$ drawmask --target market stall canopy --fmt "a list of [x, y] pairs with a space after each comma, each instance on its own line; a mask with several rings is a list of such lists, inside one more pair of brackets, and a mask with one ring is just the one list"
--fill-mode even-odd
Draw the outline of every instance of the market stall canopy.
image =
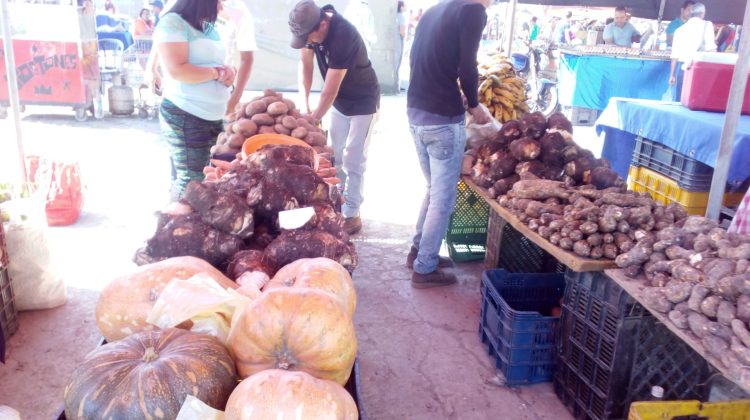
[[[670, 20], [679, 15], [684, 0], [630, 0], [626, 1], [618, 0], [518, 0], [518, 3], [550, 6], [613, 7], [624, 5], [628, 8], [633, 16], [643, 18], [658, 19], [662, 1], [665, 1], [663, 20]], [[740, 24], [748, 0], [702, 0], [707, 9], [707, 19], [715, 23], [733, 23]]]

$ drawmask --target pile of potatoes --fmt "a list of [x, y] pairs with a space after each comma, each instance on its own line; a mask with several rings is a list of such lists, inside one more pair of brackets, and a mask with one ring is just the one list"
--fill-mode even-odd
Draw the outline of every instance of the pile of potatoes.
[[498, 199], [498, 203], [506, 208], [531, 229], [554, 245], [584, 258], [599, 259], [615, 259], [621, 254], [630, 252], [638, 240], [687, 217], [685, 210], [679, 204], [662, 205], [655, 202], [648, 196], [625, 190], [623, 186], [599, 190], [593, 185], [570, 187], [563, 182], [537, 179], [531, 179], [533, 174], [525, 174], [522, 178], [514, 184], [509, 192]]
[[324, 131], [316, 126], [311, 116], [301, 114], [294, 102], [275, 91], [266, 88], [262, 96], [257, 97], [249, 102], [238, 104], [234, 112], [224, 116], [224, 131], [218, 136], [216, 145], [211, 150], [212, 156], [220, 156], [240, 153], [242, 146], [246, 139], [257, 134], [284, 134], [302, 140], [314, 148], [318, 153], [330, 152], [326, 146], [327, 139]]
[[644, 290], [644, 301], [649, 309], [667, 314], [670, 321], [678, 328], [692, 332], [702, 343], [707, 352], [719, 359], [746, 388], [750, 388], [750, 236], [729, 233], [712, 220], [697, 216], [690, 217], [656, 233], [644, 236], [629, 252], [619, 256], [615, 261], [629, 277], [645, 276], [647, 286]]

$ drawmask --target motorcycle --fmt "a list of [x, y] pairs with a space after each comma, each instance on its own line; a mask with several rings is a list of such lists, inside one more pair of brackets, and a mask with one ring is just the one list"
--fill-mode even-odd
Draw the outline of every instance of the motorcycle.
[[547, 117], [560, 109], [558, 94], [556, 75], [546, 70], [552, 57], [552, 49], [550, 44], [543, 48], [535, 46], [525, 40], [523, 43], [527, 49], [527, 53], [511, 53], [511, 61], [518, 75], [526, 81], [526, 87], [528, 95], [528, 105], [531, 112], [540, 112]]

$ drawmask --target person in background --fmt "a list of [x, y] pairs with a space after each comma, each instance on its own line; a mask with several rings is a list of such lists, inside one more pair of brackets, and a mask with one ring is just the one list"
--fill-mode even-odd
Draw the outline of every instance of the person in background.
[[[364, 175], [370, 139], [379, 108], [380, 94], [378, 79], [368, 56], [364, 40], [353, 25], [344, 18], [330, 5], [320, 8], [311, 0], [302, 0], [296, 4], [289, 17], [289, 25], [293, 38], [291, 47], [300, 50], [300, 89], [304, 94], [306, 111], [318, 122], [331, 110], [330, 136], [335, 158], [337, 173], [342, 181], [344, 201], [342, 212], [345, 218], [344, 228], [350, 235], [359, 232], [362, 226], [359, 210], [363, 200]], [[311, 111], [309, 99], [313, 78], [313, 69], [316, 61], [324, 82], [317, 108]]]
[[[750, 235], [750, 189], [748, 189], [742, 201], [738, 207], [727, 231], [729, 233], [733, 233], [743, 235]], [[747, 184], [746, 180], [745, 184]]]
[[164, 74], [163, 87], [163, 98], [160, 109], [160, 123], [163, 135], [170, 149], [171, 159], [175, 171], [171, 192], [171, 200], [178, 200], [191, 180], [204, 180], [203, 168], [209, 163], [210, 150], [222, 128], [222, 120], [230, 94], [229, 89], [235, 78], [234, 68], [225, 65], [226, 50], [215, 28], [215, 24], [221, 7], [221, 0], [177, 0], [171, 10], [163, 16], [154, 33], [154, 42]]
[[226, 114], [231, 113], [239, 102], [250, 78], [254, 61], [254, 53], [258, 48], [256, 43], [254, 18], [250, 11], [242, 0], [223, 0], [223, 8], [219, 15], [219, 19], [217, 23], [217, 29], [227, 50], [227, 57], [226, 62], [237, 68], [237, 74], [233, 91], [227, 104]]
[[537, 17], [535, 16], [531, 18], [530, 26], [529, 41], [532, 42], [536, 40], [538, 38], [540, 29], [538, 24], [537, 21]]
[[151, 11], [154, 17], [154, 27], [159, 24], [161, 14], [164, 8], [164, 5], [162, 1], [158, 0], [153, 0], [155, 1], [151, 1], [150, 5], [151, 7]]
[[692, 57], [696, 52], [705, 51], [717, 51], [717, 46], [715, 42], [714, 31], [712, 22], [705, 20], [706, 9], [704, 4], [697, 2], [692, 7], [691, 16], [685, 24], [675, 31], [673, 41], [671, 56], [671, 62], [670, 85], [674, 86], [674, 101], [680, 101], [683, 82], [684, 73], [691, 65]]
[[552, 41], [558, 45], [567, 45], [571, 43], [571, 30], [570, 32], [571, 24], [572, 12], [567, 12], [564, 19], [560, 20], [555, 27], [555, 35]]
[[397, 15], [398, 29], [400, 44], [400, 48], [397, 63], [396, 71], [397, 79], [399, 74], [404, 52], [404, 48], [406, 40], [407, 32], [407, 18], [405, 9], [405, 5], [404, 1], [397, 1]]
[[690, 17], [692, 12], [692, 8], [696, 1], [690, 0], [686, 0], [683, 4], [680, 10], [680, 14], [677, 18], [670, 22], [665, 31], [667, 36], [667, 45], [672, 46], [675, 31], [680, 27], [685, 24]]
[[640, 42], [641, 35], [633, 25], [628, 21], [629, 19], [626, 8], [622, 6], [618, 6], [615, 10], [614, 22], [611, 23], [605, 27], [603, 34], [605, 44], [613, 44], [618, 46], [631, 48], [634, 42]]
[[135, 20], [134, 25], [134, 30], [133, 34], [136, 36], [143, 37], [151, 36], [153, 34], [154, 24], [150, 17], [150, 13], [149, 9], [144, 8], [139, 12], [139, 17]]
[[440, 246], [447, 231], [450, 217], [455, 205], [459, 175], [466, 142], [462, 91], [475, 124], [483, 125], [492, 120], [488, 112], [478, 101], [478, 82], [477, 53], [491, 0], [451, 0], [437, 4], [425, 12], [417, 29], [410, 56], [412, 77], [407, 96], [407, 114], [420, 165], [426, 180], [426, 194], [416, 224], [416, 233], [405, 264], [414, 270], [410, 282], [415, 289], [448, 285], [456, 282], [456, 276], [442, 270], [453, 265], [451, 259], [439, 257]]

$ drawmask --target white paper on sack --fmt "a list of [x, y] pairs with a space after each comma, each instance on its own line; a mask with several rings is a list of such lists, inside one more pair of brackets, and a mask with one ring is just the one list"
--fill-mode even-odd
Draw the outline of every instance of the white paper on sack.
[[188, 395], [181, 408], [175, 420], [225, 420], [224, 412], [214, 409], [192, 395]]
[[191, 331], [212, 335], [225, 343], [228, 337], [234, 315], [253, 299], [232, 289], [225, 289], [209, 276], [201, 273], [186, 280], [173, 280], [165, 287], [148, 316], [147, 322], [160, 328], [174, 327], [188, 320], [192, 322]]
[[278, 215], [280, 228], [286, 230], [291, 230], [300, 228], [310, 221], [315, 215], [315, 211], [313, 207], [306, 207], [297, 209], [279, 212]]

